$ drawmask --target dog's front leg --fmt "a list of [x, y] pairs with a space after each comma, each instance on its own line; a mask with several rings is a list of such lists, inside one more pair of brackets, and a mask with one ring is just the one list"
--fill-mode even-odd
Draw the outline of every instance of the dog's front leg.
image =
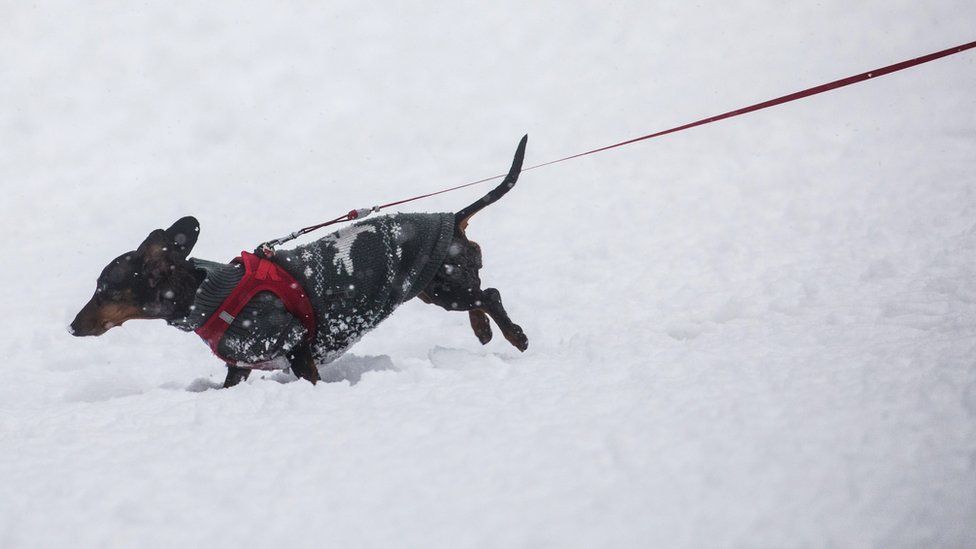
[[251, 371], [250, 369], [237, 367], [231, 364], [227, 364], [227, 374], [222, 388], [229, 388], [234, 386], [247, 379]]
[[319, 373], [314, 363], [311, 350], [308, 345], [303, 345], [286, 355], [291, 365], [292, 372], [299, 377], [310, 381], [314, 386], [320, 379]]

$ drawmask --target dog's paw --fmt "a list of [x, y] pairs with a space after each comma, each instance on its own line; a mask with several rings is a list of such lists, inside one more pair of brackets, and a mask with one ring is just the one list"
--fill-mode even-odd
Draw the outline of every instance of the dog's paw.
[[506, 339], [521, 352], [525, 352], [528, 347], [528, 339], [519, 325], [513, 325], [510, 331], [505, 334]]

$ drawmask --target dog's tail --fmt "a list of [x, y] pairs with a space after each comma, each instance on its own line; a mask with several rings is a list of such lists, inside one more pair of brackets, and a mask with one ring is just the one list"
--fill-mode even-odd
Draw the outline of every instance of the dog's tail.
[[498, 200], [510, 190], [516, 183], [521, 172], [528, 136], [524, 135], [518, 145], [510, 171], [499, 185], [477, 201], [459, 211], [455, 215], [455, 226], [462, 230], [466, 227], [469, 220], [473, 215], [482, 209]]

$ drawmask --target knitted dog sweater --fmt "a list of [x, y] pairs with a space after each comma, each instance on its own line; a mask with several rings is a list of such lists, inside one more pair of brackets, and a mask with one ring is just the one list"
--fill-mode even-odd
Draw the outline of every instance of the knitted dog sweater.
[[[312, 346], [313, 357], [318, 365], [331, 362], [392, 313], [398, 305], [414, 297], [430, 283], [447, 254], [453, 237], [454, 213], [396, 214], [367, 219], [295, 249], [277, 251], [273, 260], [292, 275], [305, 290], [316, 312], [317, 334]], [[300, 321], [289, 313], [274, 294], [262, 292], [254, 297], [237, 316], [218, 345], [218, 352], [241, 367], [283, 368], [289, 366], [284, 356], [304, 340], [307, 332]], [[207, 273], [188, 315], [169, 323], [190, 332], [202, 325], [239, 283], [244, 271], [240, 264], [223, 264], [192, 258], [195, 267]]]

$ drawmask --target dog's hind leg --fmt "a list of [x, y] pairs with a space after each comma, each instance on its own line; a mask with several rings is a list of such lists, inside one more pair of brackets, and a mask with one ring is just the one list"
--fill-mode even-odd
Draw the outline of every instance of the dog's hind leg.
[[242, 368], [229, 364], [227, 364], [227, 374], [222, 388], [229, 388], [234, 386], [247, 379], [251, 371], [250, 369]]
[[492, 340], [492, 331], [490, 325], [489, 318], [483, 310], [477, 309], [473, 309], [468, 312], [471, 326], [476, 336], [484, 346]]
[[500, 293], [496, 288], [488, 288], [482, 291], [482, 295], [480, 310], [486, 312], [491, 318], [498, 325], [507, 341], [519, 350], [523, 352], [528, 348], [528, 339], [521, 327], [514, 323], [508, 315], [503, 306]]
[[481, 248], [466, 237], [457, 226], [451, 247], [455, 252], [448, 255], [443, 265], [425, 289], [419, 294], [419, 298], [426, 303], [436, 305], [450, 311], [467, 311], [472, 329], [480, 342], [485, 345], [493, 338], [489, 317], [498, 325], [506, 339], [520, 351], [526, 351], [528, 344], [528, 340], [522, 329], [510, 319], [504, 308], [499, 291], [494, 288], [481, 289], [479, 271], [482, 266]]
[[480, 246], [466, 237], [465, 230], [471, 217], [486, 206], [498, 200], [514, 186], [521, 172], [527, 139], [526, 135], [520, 142], [508, 174], [500, 185], [476, 202], [456, 213], [453, 239], [449, 246], [447, 256], [433, 278], [418, 296], [425, 303], [436, 305], [450, 311], [467, 311], [472, 329], [481, 343], [486, 344], [493, 338], [489, 317], [498, 325], [506, 339], [521, 352], [528, 348], [528, 340], [521, 327], [512, 322], [504, 308], [498, 290], [493, 288], [482, 290], [479, 272], [483, 264]]

